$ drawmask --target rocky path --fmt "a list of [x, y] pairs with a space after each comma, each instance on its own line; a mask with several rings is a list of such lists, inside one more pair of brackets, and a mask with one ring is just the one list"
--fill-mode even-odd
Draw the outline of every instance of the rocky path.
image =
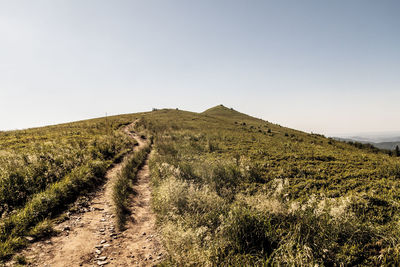
[[[164, 253], [159, 241], [159, 237], [155, 229], [155, 216], [152, 212], [150, 204], [151, 196], [148, 159], [138, 173], [138, 181], [134, 186], [135, 196], [131, 196], [131, 214], [127, 221], [126, 230], [122, 232], [116, 231], [112, 201], [112, 186], [118, 172], [123, 164], [118, 164], [108, 171], [106, 175], [107, 181], [89, 200], [83, 201], [81, 205], [77, 205], [78, 212], [71, 214], [67, 214], [67, 220], [54, 227], [61, 233], [44, 241], [36, 242], [20, 253], [26, 257], [30, 266], [152, 266], [162, 261]], [[139, 145], [134, 149], [141, 149], [147, 142], [137, 135], [129, 131], [133, 124], [124, 128], [124, 132], [138, 141]]]

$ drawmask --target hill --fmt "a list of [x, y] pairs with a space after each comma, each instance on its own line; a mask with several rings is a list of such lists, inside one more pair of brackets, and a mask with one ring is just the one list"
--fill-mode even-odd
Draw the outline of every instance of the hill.
[[[126, 115], [23, 131], [1, 133], [0, 153], [8, 158], [0, 163], [0, 168], [8, 172], [2, 172], [2, 187], [16, 184], [19, 198], [5, 194], [1, 197], [10, 204], [4, 205], [0, 228], [14, 210], [24, 209], [38, 192], [66, 178], [74, 167], [87, 166], [92, 160], [104, 164], [105, 168], [121, 154], [128, 152], [131, 145], [120, 134], [120, 127], [137, 119], [135, 131], [141, 132], [154, 142], [152, 155], [149, 163], [152, 187], [152, 205], [157, 217], [158, 230], [168, 255], [164, 263], [168, 265], [319, 265], [372, 265], [399, 264], [400, 234], [398, 229], [400, 184], [400, 160], [372, 147], [359, 147], [319, 135], [301, 132], [246, 115], [221, 105], [199, 113], [170, 109], [156, 110], [152, 112]], [[55, 217], [52, 213], [44, 213], [17, 232], [3, 232], [2, 242], [26, 235], [41, 220]], [[37, 164], [52, 174], [41, 180], [35, 174], [31, 159], [42, 159]], [[66, 150], [62, 157], [57, 157], [55, 152]], [[73, 166], [61, 172], [59, 166]], [[106, 145], [97, 138], [108, 140]], [[83, 156], [75, 162], [76, 154]], [[73, 159], [67, 158], [68, 154], [74, 155]], [[0, 245], [0, 249], [6, 250], [5, 245]], [[103, 170], [97, 176], [105, 175]]]
[[228, 108], [222, 105], [218, 105], [218, 106], [213, 107], [201, 113], [203, 115], [220, 118], [220, 119], [231, 120], [239, 120], [237, 121], [244, 120], [257, 121], [259, 122], [261, 120], [252, 117], [248, 115], [241, 113], [237, 111], [232, 108]]
[[166, 247], [170, 248], [171, 264], [261, 265], [267, 263], [297, 265], [356, 265], [370, 265], [397, 262], [397, 257], [387, 252], [398, 250], [392, 238], [398, 234], [391, 229], [397, 224], [400, 168], [399, 160], [371, 147], [359, 147], [314, 134], [310, 134], [290, 129], [245, 115], [222, 106], [218, 106], [199, 114], [173, 110], [156, 111], [143, 117], [142, 125], [154, 134], [157, 154], [151, 161], [154, 184], [154, 207], [159, 216], [161, 230], [164, 234]]

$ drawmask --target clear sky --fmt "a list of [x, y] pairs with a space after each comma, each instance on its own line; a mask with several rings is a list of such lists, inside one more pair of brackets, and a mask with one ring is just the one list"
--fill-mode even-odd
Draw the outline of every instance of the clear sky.
[[277, 0], [273, 1], [245, 0], [144, 0], [140, 1], [92, 0], [0, 0], [0, 130], [24, 128], [77, 120], [113, 114], [129, 113], [167, 107], [198, 111], [220, 104], [237, 109], [242, 112], [293, 128], [331, 135], [346, 133], [400, 131], [400, 1], [394, 0], [301, 0]]

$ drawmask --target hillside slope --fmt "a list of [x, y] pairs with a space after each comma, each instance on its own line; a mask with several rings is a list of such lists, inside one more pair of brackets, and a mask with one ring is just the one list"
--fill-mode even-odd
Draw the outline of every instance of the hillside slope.
[[161, 110], [150, 113], [142, 118], [142, 125], [154, 134], [157, 154], [151, 161], [154, 189], [154, 204], [165, 240], [165, 245], [170, 254], [172, 264], [206, 264], [259, 265], [267, 263], [297, 265], [321, 264], [326, 265], [363, 265], [397, 263], [397, 228], [400, 167], [399, 160], [377, 150], [366, 147], [362, 149], [318, 135], [305, 133], [253, 118], [222, 106], [218, 106], [199, 114], [175, 110]]
[[133, 143], [121, 135], [120, 128], [138, 119], [135, 131], [147, 133], [154, 142], [154, 149], [149, 164], [151, 176], [152, 206], [157, 216], [157, 224], [164, 248], [168, 255], [164, 263], [172, 265], [316, 265], [398, 265], [400, 255], [399, 204], [400, 186], [400, 159], [367, 146], [359, 147], [315, 134], [309, 134], [255, 118], [220, 105], [200, 113], [168, 109], [156, 110], [152, 112], [123, 115], [33, 129], [0, 133], [0, 200], [0, 258], [7, 258], [16, 250], [28, 243], [23, 237], [28, 235], [38, 239], [50, 231], [50, 222], [81, 195], [96, 188], [104, 182], [107, 169], [132, 149]]
[[218, 106], [213, 107], [199, 114], [203, 115], [220, 118], [220, 119], [231, 120], [238, 120], [236, 121], [243, 120], [248, 120], [256, 122], [256, 121], [260, 122], [260, 120], [243, 113], [241, 113], [237, 111], [232, 108], [228, 108], [222, 105], [218, 105]]

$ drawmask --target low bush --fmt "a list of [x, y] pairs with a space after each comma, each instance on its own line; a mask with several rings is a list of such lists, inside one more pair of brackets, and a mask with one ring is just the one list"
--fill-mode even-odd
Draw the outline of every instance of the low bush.
[[223, 232], [223, 236], [229, 241], [231, 253], [238, 254], [246, 254], [262, 256], [262, 257], [270, 255], [278, 245], [279, 241], [279, 235], [275, 228], [277, 228], [281, 222], [276, 218], [275, 214], [267, 214], [241, 206], [233, 206], [231, 209], [226, 219]]

